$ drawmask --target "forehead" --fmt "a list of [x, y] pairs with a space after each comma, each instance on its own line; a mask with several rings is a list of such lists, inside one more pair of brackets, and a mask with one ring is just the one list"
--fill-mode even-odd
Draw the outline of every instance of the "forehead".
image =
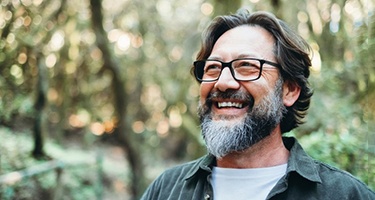
[[244, 25], [229, 30], [219, 37], [215, 44], [211, 53], [210, 58], [231, 59], [235, 59], [241, 57], [249, 57], [262, 58], [273, 59], [274, 57], [273, 51], [274, 47], [275, 39], [268, 31], [261, 27], [257, 26]]

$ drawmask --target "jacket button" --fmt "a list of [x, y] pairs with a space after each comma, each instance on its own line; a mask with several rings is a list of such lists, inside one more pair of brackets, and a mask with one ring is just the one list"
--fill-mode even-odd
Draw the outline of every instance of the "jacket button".
[[204, 198], [205, 200], [209, 200], [210, 199], [210, 195], [208, 194], [206, 194]]

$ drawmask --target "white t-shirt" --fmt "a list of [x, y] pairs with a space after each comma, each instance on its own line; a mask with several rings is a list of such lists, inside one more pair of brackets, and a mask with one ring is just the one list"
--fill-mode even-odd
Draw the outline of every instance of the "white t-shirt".
[[273, 187], [274, 187], [281, 177], [285, 175], [286, 173], [287, 164], [277, 166], [264, 168], [239, 169], [227, 168], [214, 167], [212, 175], [212, 181], [214, 196], [214, 200], [264, 200], [267, 196]]

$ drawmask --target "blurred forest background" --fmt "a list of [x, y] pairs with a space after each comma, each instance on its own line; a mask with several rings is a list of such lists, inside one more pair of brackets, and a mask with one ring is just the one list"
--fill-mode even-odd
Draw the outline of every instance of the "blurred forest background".
[[199, 48], [202, 31], [214, 16], [236, 12], [240, 8], [271, 11], [288, 23], [308, 41], [314, 50], [311, 83], [315, 91], [306, 124], [288, 134], [296, 136], [311, 156], [352, 173], [371, 187], [375, 189], [375, 64], [375, 17], [373, 0], [227, 0], [81, 0], [2, 0], [0, 6], [0, 199], [138, 199], [148, 184], [167, 167], [197, 158], [206, 152], [201, 136], [196, 111], [198, 96], [198, 85], [190, 75], [189, 70]]

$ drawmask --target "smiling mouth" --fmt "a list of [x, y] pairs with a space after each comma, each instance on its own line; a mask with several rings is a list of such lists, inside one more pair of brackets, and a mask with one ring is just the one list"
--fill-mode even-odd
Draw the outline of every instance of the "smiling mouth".
[[211, 92], [207, 98], [205, 103], [208, 108], [215, 108], [219, 110], [222, 109], [232, 109], [233, 112], [235, 108], [236, 109], [240, 110], [245, 108], [250, 109], [252, 108], [254, 104], [254, 100], [252, 96], [247, 92], [246, 91], [228, 90], [230, 91], [223, 92], [219, 91], [215, 91]]
[[215, 103], [216, 105], [219, 109], [224, 108], [234, 108], [241, 109], [247, 106], [249, 104], [238, 102], [223, 101], [221, 102], [217, 102]]

